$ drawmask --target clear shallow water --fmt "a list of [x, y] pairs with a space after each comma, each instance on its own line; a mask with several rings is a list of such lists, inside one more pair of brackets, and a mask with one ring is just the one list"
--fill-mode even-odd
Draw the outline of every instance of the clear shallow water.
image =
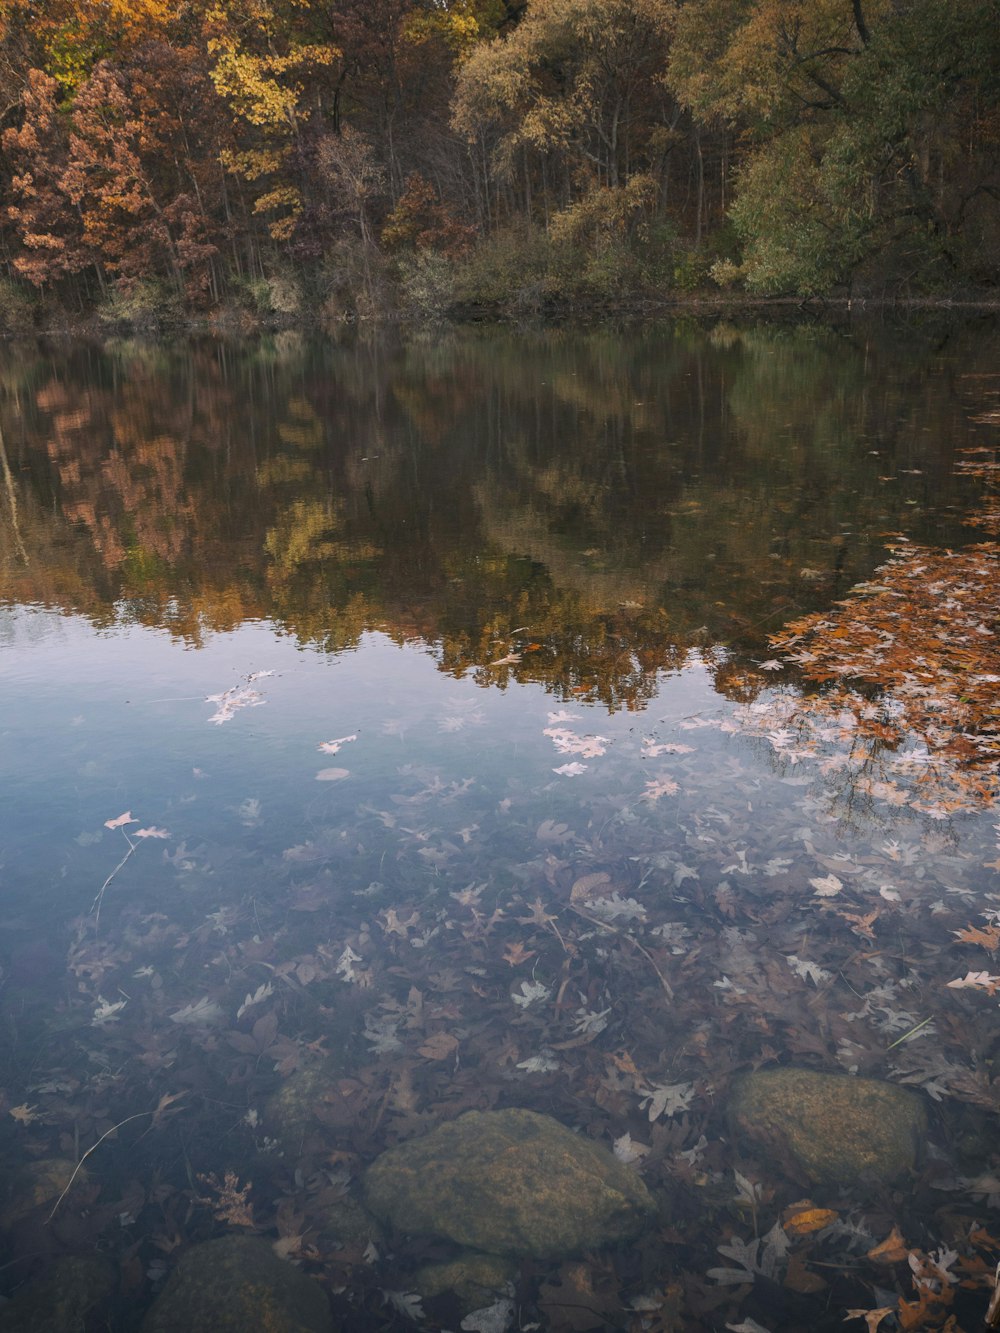
[[[952, 932], [989, 922], [996, 882], [995, 812], [967, 810], [941, 820], [918, 809], [909, 751], [879, 753], [859, 771], [839, 763], [854, 741], [831, 734], [809, 753], [790, 745], [802, 687], [792, 672], [766, 673], [768, 632], [842, 597], [883, 559], [889, 533], [945, 548], [971, 539], [961, 520], [980, 492], [953, 471], [960, 449], [988, 442], [996, 338], [988, 329], [847, 331], [722, 326], [588, 334], [484, 332], [336, 346], [285, 335], [252, 343], [5, 351], [3, 366], [2, 852], [4, 1161], [9, 1172], [31, 1157], [77, 1158], [114, 1124], [181, 1093], [175, 1114], [123, 1130], [89, 1157], [89, 1194], [11, 1241], [10, 1290], [55, 1254], [100, 1245], [121, 1267], [116, 1326], [133, 1328], [157, 1287], [163, 1253], [226, 1229], [204, 1177], [252, 1179], [256, 1223], [267, 1238], [302, 1234], [296, 1253], [334, 1292], [338, 1317], [361, 1329], [393, 1322], [380, 1290], [406, 1290], [420, 1249], [371, 1262], [339, 1245], [324, 1212], [380, 1149], [472, 1107], [519, 1105], [546, 1111], [609, 1145], [630, 1133], [664, 1208], [661, 1227], [605, 1279], [622, 1328], [641, 1294], [694, 1330], [752, 1316], [773, 1329], [836, 1324], [861, 1299], [856, 1258], [898, 1223], [927, 1254], [958, 1242], [940, 1200], [970, 1223], [990, 1214], [988, 1135], [995, 1000], [946, 983], [993, 960]], [[724, 1109], [732, 1076], [776, 1061], [929, 1087], [937, 1157], [907, 1191], [826, 1190], [844, 1225], [807, 1254], [832, 1283], [821, 1296], [764, 1281], [738, 1296], [705, 1276], [732, 1235], [764, 1234], [805, 1188], [793, 1165], [734, 1140]], [[293, 1148], [276, 1144], [266, 1106], [284, 1082], [328, 1060], [347, 1113], [322, 1116]], [[527, 1272], [517, 1298], [554, 1328], [561, 1318]], [[761, 1187], [750, 1217], [733, 1172]]]

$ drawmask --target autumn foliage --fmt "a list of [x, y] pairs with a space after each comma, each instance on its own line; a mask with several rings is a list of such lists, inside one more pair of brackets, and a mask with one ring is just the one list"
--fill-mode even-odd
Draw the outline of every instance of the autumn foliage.
[[[397, 291], [433, 303], [670, 291], [712, 282], [770, 292], [825, 292], [852, 281], [907, 291], [995, 282], [1000, 239], [995, 203], [1000, 183], [1000, 29], [991, 0], [890, 5], [880, 0], [787, 5], [769, 0], [529, 0], [336, 0], [332, 5], [278, 0], [68, 4], [66, 0], [9, 0], [0, 16], [0, 236], [8, 279], [67, 307], [144, 294], [151, 308], [248, 303], [289, 314], [304, 294], [329, 312], [382, 309]], [[428, 255], [440, 261], [427, 296]]]

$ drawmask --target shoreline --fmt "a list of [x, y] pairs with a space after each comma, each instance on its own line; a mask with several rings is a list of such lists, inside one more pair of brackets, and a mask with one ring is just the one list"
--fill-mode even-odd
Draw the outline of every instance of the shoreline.
[[222, 307], [208, 315], [127, 320], [106, 320], [95, 311], [76, 318], [44, 323], [34, 328], [0, 328], [0, 337], [5, 343], [35, 338], [104, 340], [124, 336], [156, 338], [178, 336], [249, 337], [272, 332], [359, 328], [387, 328], [480, 325], [588, 323], [612, 319], [627, 321], [765, 313], [769, 311], [806, 315], [914, 312], [988, 316], [1000, 314], [1000, 292], [949, 297], [857, 296], [763, 296], [710, 294], [689, 294], [675, 298], [643, 297], [609, 301], [542, 303], [521, 306], [497, 303], [458, 306], [431, 314], [388, 309], [373, 315], [349, 313], [335, 319], [307, 310], [294, 314], [265, 315], [235, 307]]

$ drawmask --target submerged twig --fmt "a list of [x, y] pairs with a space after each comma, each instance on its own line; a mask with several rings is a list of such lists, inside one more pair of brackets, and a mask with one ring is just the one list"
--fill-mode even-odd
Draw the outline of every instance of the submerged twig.
[[106, 1131], [92, 1146], [83, 1153], [76, 1165], [65, 1187], [55, 1202], [46, 1220], [46, 1225], [51, 1221], [61, 1203], [72, 1186], [84, 1162], [105, 1139], [129, 1122], [147, 1115], [156, 1115], [155, 1110], [136, 1113], [126, 1118]]
[[666, 994], [670, 1000], [674, 1000], [674, 993], [669, 983], [661, 971], [650, 953], [635, 937], [617, 929], [610, 924], [588, 914], [571, 902], [565, 905], [586, 920], [622, 938], [626, 939], [640, 951], [650, 964], [657, 976]]
[[933, 1014], [903, 1034], [895, 1041], [885, 1049], [890, 1051], [933, 1021]]
[[55, 1202], [46, 1220], [46, 1225], [50, 1222], [73, 1184], [86, 1159], [110, 1136], [127, 1124], [146, 1115], [152, 1117], [151, 1128], [157, 1128], [168, 1115], [175, 1114], [178, 1108], [170, 1111], [171, 1104], [180, 1100], [187, 1093], [183, 1091], [175, 1094], [166, 1093], [161, 1096], [156, 1106], [150, 1110], [132, 1114], [111, 1127], [80, 1156], [67, 1184]]
[[123, 829], [122, 833], [129, 845], [129, 850], [108, 876], [102, 885], [91, 906], [90, 912], [95, 914], [95, 929], [99, 926], [100, 910], [105, 891], [115, 877], [135, 851], [137, 846]]

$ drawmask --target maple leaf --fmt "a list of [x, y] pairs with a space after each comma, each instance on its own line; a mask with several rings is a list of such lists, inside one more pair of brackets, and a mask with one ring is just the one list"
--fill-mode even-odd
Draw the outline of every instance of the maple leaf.
[[26, 1102], [18, 1106], [9, 1108], [9, 1115], [17, 1122], [24, 1125], [28, 1125], [40, 1118], [37, 1112], [37, 1107], [29, 1106]]
[[645, 785], [646, 789], [642, 797], [651, 801], [656, 801], [664, 796], [676, 794], [679, 790], [678, 783], [668, 778], [661, 778], [652, 780], [647, 780]]
[[588, 770], [588, 765], [576, 762], [572, 762], [556, 767], [554, 767], [552, 771], [558, 774], [569, 777], [574, 777], [579, 775]]
[[136, 830], [132, 836], [142, 839], [150, 838], [159, 839], [168, 839], [171, 835], [167, 830], [153, 826]]

